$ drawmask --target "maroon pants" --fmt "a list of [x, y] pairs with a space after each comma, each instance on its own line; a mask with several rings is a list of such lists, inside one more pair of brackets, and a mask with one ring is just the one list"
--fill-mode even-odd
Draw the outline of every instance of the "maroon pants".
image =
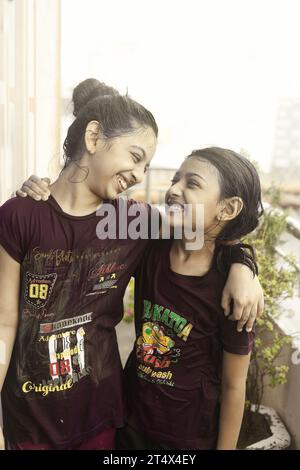
[[[93, 437], [86, 440], [75, 446], [68, 446], [61, 450], [115, 450], [115, 439], [116, 429], [112, 428], [113, 429], [108, 429]], [[54, 450], [54, 448], [49, 445], [45, 444], [33, 444], [30, 442], [21, 443], [10, 445], [10, 450]]]

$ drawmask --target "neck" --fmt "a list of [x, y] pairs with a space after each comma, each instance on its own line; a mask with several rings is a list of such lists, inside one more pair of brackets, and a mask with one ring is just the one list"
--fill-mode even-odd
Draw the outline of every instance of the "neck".
[[176, 251], [182, 255], [186, 260], [193, 257], [197, 257], [199, 259], [208, 259], [208, 258], [212, 259], [214, 253], [215, 247], [215, 242], [211, 240], [205, 240], [202, 247], [198, 249], [188, 249], [186, 245], [191, 244], [191, 240], [188, 240], [184, 238], [179, 240], [174, 240], [173, 245], [176, 249]]
[[97, 210], [97, 209], [101, 204], [101, 199], [95, 194], [91, 190], [88, 185], [88, 175], [86, 171], [81, 168], [88, 168], [86, 167], [81, 167], [71, 162], [62, 172], [57, 180], [50, 187], [51, 193], [62, 209], [66, 213], [77, 216], [87, 215]]
[[170, 264], [172, 271], [181, 274], [185, 275], [202, 276], [206, 274], [209, 270], [211, 266], [214, 252], [214, 244], [210, 242], [205, 242], [202, 248], [197, 250], [193, 250], [187, 249], [186, 244], [187, 240], [174, 240], [172, 246], [170, 253]]

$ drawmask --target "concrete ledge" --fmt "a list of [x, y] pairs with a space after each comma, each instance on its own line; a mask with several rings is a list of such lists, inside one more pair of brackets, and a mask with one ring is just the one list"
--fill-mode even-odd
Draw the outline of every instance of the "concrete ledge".
[[[272, 436], [246, 447], [246, 450], [280, 450], [285, 449], [290, 446], [291, 442], [291, 438], [280, 418], [274, 409], [266, 406], [261, 405], [258, 412], [263, 415], [265, 415], [270, 427], [271, 433], [272, 431]], [[251, 405], [251, 411], [255, 411], [255, 405]]]

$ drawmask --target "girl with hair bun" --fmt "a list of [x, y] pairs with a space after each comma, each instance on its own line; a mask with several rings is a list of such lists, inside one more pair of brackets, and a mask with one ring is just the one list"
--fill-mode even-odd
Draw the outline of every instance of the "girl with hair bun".
[[[151, 241], [145, 238], [102, 239], [97, 231], [101, 217], [96, 212], [106, 202], [113, 207], [117, 217], [125, 207], [127, 211], [135, 202], [122, 199], [119, 195], [132, 186], [142, 181], [156, 149], [158, 129], [153, 115], [139, 103], [94, 79], [88, 79], [78, 85], [73, 92], [74, 120], [68, 130], [64, 145], [65, 166], [57, 179], [50, 187], [36, 177], [29, 178], [18, 195], [29, 196], [10, 199], [0, 209], [0, 341], [5, 350], [5, 361], [0, 366], [0, 386], [3, 409], [4, 434], [7, 447], [13, 449], [113, 449], [116, 429], [124, 425], [122, 370], [115, 329], [123, 315], [123, 296], [127, 285]], [[261, 291], [257, 279], [251, 280], [251, 272], [236, 263], [231, 269], [224, 293], [228, 301], [233, 300], [244, 307], [243, 319], [247, 321], [250, 312], [248, 303], [242, 302], [248, 292], [253, 306], [257, 304]], [[151, 216], [151, 206], [139, 203], [140, 210]], [[127, 229], [133, 216], [123, 223]]]

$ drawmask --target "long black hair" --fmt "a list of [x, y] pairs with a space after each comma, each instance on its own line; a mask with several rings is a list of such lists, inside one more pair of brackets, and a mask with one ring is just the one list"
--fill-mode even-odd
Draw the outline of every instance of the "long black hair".
[[[242, 238], [253, 231], [259, 225], [259, 219], [263, 213], [263, 207], [261, 197], [261, 189], [260, 180], [256, 169], [252, 163], [245, 157], [231, 150], [217, 147], [212, 147], [193, 151], [187, 158], [193, 157], [208, 162], [216, 168], [218, 173], [220, 188], [220, 200], [232, 197], [240, 197], [243, 202], [243, 207], [237, 217], [227, 223], [225, 227], [221, 230], [216, 239], [216, 258], [219, 269], [227, 271], [230, 265], [233, 261], [242, 262], [250, 267], [250, 268], [256, 275], [258, 271], [253, 248], [249, 245], [242, 242]], [[237, 243], [229, 244], [230, 241], [240, 241]]]

